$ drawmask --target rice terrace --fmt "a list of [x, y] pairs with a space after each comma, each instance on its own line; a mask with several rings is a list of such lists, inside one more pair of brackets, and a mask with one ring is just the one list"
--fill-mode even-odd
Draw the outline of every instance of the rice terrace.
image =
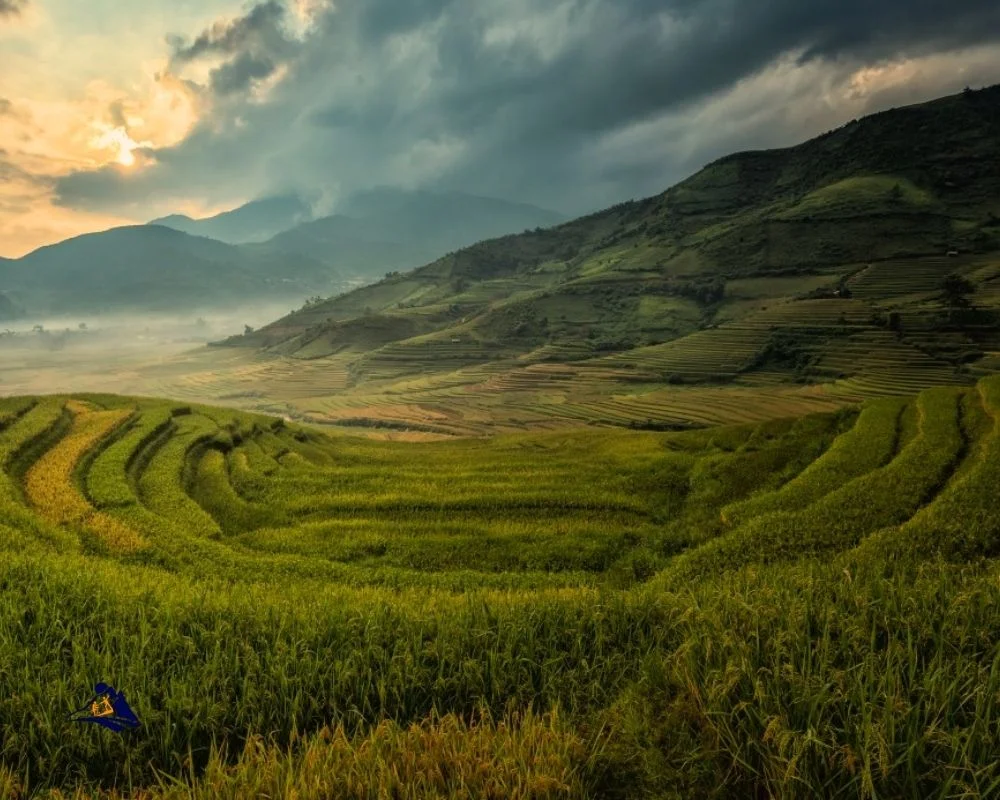
[[0, 800], [472, 800], [1000, 798], [1000, 62], [994, 5], [956, 0], [945, 10], [887, 0], [858, 18], [822, 2], [791, 13], [766, 4], [594, 2], [547, 4], [160, 0], [81, 12], [63, 0], [0, 0], [0, 616]]

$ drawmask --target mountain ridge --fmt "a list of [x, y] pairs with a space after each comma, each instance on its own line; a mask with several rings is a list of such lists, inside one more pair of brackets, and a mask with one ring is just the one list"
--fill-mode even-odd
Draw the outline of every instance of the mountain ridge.
[[368, 279], [422, 265], [446, 252], [494, 236], [558, 223], [564, 219], [560, 214], [528, 204], [453, 192], [410, 191], [381, 187], [353, 195], [345, 200], [336, 213], [305, 221], [256, 246], [264, 250], [294, 253], [325, 261], [343, 274]]
[[[471, 431], [491, 424], [545, 424], [583, 420], [614, 424], [679, 424], [733, 418], [708, 412], [689, 392], [734, 391], [749, 404], [766, 395], [791, 410], [821, 398], [847, 401], [944, 383], [965, 383], [1000, 367], [1000, 252], [1000, 86], [868, 116], [794, 147], [727, 155], [658, 195], [622, 203], [554, 227], [478, 242], [410, 271], [300, 309], [249, 334], [220, 343], [267, 353], [285, 365], [316, 363], [345, 375], [337, 390], [301, 388], [287, 408], [314, 422], [379, 418], [395, 425], [439, 419], [442, 431]], [[946, 295], [942, 286], [950, 275], [969, 287], [966, 298]], [[710, 394], [721, 407], [732, 401]]]
[[338, 278], [327, 265], [301, 257], [277, 259], [271, 256], [248, 253], [245, 249], [205, 237], [197, 237], [164, 226], [134, 225], [81, 235], [37, 250], [1, 266], [0, 287], [17, 305], [34, 313], [102, 312], [121, 309], [138, 310], [165, 310], [181, 307], [233, 304], [250, 298], [271, 295], [278, 299], [299, 298], [331, 287]]
[[203, 219], [194, 219], [184, 214], [174, 214], [152, 220], [147, 224], [172, 228], [191, 235], [208, 237], [230, 244], [242, 244], [262, 242], [312, 216], [312, 209], [298, 194], [285, 194], [266, 197], [253, 200], [233, 209]]
[[[432, 193], [389, 193], [401, 207], [410, 205], [393, 220], [386, 218], [355, 219], [338, 214], [298, 225], [263, 242], [232, 244], [198, 232], [211, 230], [195, 225], [195, 234], [160, 224], [131, 225], [83, 234], [39, 248], [18, 259], [0, 261], [0, 292], [7, 292], [16, 306], [35, 314], [111, 311], [117, 308], [163, 310], [191, 305], [222, 307], [255, 299], [293, 303], [341, 289], [349, 282], [367, 281], [415, 260], [421, 262], [441, 254], [451, 242], [477, 236], [477, 223], [507, 229], [527, 220], [509, 216], [485, 221], [480, 205], [447, 230], [441, 225], [423, 237], [421, 247], [413, 245], [413, 205], [431, 204]], [[233, 220], [244, 226], [276, 204], [279, 209], [306, 208], [300, 197], [280, 196], [251, 203], [206, 221]], [[495, 201], [503, 207], [522, 208], [504, 201]], [[177, 214], [164, 220], [190, 219]], [[403, 234], [392, 240], [392, 232]]]

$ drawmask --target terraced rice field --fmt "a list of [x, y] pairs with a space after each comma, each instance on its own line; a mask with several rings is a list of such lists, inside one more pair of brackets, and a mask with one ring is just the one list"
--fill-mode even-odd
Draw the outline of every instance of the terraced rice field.
[[848, 281], [847, 285], [854, 297], [866, 300], [900, 298], [912, 295], [929, 295], [937, 293], [943, 276], [951, 272], [969, 268], [970, 261], [968, 257], [952, 258], [940, 257], [876, 262], [861, 270]]
[[[993, 502], [1000, 466], [1000, 378], [953, 386], [831, 411], [816, 398], [818, 414], [759, 420], [750, 406], [745, 424], [678, 432], [567, 430], [437, 442], [401, 443], [322, 433], [270, 417], [192, 404], [104, 395], [0, 399], [0, 756], [0, 796], [48, 796], [57, 788], [87, 796], [142, 790], [144, 797], [357, 796], [458, 797], [752, 796], [988, 796], [1000, 779], [996, 668], [1000, 660], [1000, 508]], [[101, 679], [125, 690], [143, 725], [121, 737], [65, 720]], [[626, 399], [599, 412], [628, 422]]]
[[802, 338], [804, 330], [818, 338], [841, 335], [869, 327], [873, 308], [864, 302], [844, 299], [826, 299], [779, 303], [735, 321], [660, 345], [642, 348], [597, 360], [596, 363], [625, 366], [651, 371], [662, 377], [673, 375], [693, 380], [732, 378], [752, 366], [755, 358], [766, 344], [773, 331], [783, 330], [794, 332]]
[[[72, 355], [47, 354], [40, 363], [23, 363], [5, 372], [4, 391], [37, 392], [52, 386], [171, 398], [190, 403], [213, 403], [386, 438], [435, 438], [586, 426], [656, 428], [740, 423], [831, 409], [873, 397], [911, 394], [932, 386], [971, 385], [976, 378], [998, 371], [1000, 343], [990, 288], [1000, 283], [1000, 267], [987, 256], [882, 261], [821, 275], [754, 278], [731, 281], [714, 322], [703, 318], [704, 330], [661, 344], [599, 356], [597, 342], [581, 337], [572, 344], [548, 344], [526, 352], [483, 343], [462, 328], [384, 345], [365, 353], [352, 349], [328, 357], [302, 358], [230, 348], [203, 348], [138, 364], [133, 355], [119, 368], [90, 361], [83, 372]], [[937, 295], [942, 275], [950, 270], [966, 275], [977, 285], [972, 298], [981, 316], [952, 325]], [[832, 292], [840, 276], [851, 274], [852, 296], [803, 299], [789, 294], [806, 288]]]

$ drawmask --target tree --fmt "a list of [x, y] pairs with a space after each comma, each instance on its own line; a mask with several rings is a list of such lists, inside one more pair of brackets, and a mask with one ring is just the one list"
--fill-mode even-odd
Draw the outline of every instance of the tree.
[[941, 286], [942, 294], [941, 299], [949, 310], [949, 317], [953, 316], [954, 312], [959, 309], [966, 309], [971, 308], [972, 304], [968, 296], [975, 291], [974, 285], [967, 279], [956, 273], [950, 273], [942, 282]]
[[244, 335], [248, 335], [253, 333], [255, 329], [251, 326], [247, 324], [245, 324], [244, 329]]

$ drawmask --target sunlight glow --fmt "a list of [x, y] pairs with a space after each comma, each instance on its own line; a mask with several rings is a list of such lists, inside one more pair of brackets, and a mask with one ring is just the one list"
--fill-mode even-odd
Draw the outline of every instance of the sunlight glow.
[[137, 160], [134, 151], [146, 147], [151, 147], [152, 143], [147, 141], [139, 142], [133, 140], [124, 126], [113, 127], [103, 124], [97, 124], [98, 129], [102, 131], [101, 135], [94, 137], [91, 141], [91, 147], [102, 150], [112, 150], [116, 151], [113, 161], [124, 167], [131, 167], [135, 165]]

